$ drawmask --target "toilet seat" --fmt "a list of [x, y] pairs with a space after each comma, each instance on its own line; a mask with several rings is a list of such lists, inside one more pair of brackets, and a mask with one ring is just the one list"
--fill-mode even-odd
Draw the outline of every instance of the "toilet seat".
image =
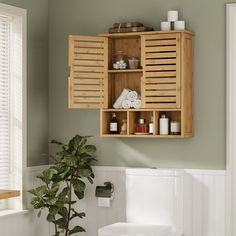
[[171, 227], [167, 226], [150, 225], [146, 224], [125, 223], [114, 223], [116, 224], [109, 225], [99, 229], [98, 234], [98, 236], [168, 236], [172, 235], [172, 231]]

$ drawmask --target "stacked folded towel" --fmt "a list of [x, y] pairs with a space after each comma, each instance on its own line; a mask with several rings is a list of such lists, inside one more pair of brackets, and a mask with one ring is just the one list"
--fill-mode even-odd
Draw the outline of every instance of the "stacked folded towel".
[[122, 92], [121, 94], [113, 105], [113, 108], [117, 109], [121, 108], [126, 109], [133, 108], [137, 109], [141, 108], [141, 98], [139, 94], [135, 91], [133, 91], [129, 89], [125, 88]]

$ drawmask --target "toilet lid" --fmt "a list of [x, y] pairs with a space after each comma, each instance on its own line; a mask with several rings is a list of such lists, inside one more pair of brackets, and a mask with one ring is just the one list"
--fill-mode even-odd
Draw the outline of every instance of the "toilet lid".
[[165, 236], [172, 232], [171, 227], [165, 226], [161, 226], [144, 224], [124, 223], [114, 223], [116, 224], [109, 225], [99, 229], [99, 231], [98, 235], [101, 236]]

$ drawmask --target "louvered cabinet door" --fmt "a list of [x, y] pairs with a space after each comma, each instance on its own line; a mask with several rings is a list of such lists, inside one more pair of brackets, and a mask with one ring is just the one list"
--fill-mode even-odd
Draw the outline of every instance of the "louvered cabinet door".
[[70, 68], [69, 89], [69, 108], [107, 108], [108, 103], [107, 99], [108, 57], [108, 52], [107, 54], [108, 47], [107, 42], [107, 38], [103, 37], [87, 36], [69, 36], [69, 64]]
[[141, 89], [142, 101], [142, 107], [147, 108], [180, 108], [181, 104], [180, 93], [180, 33], [174, 33], [172, 34], [168, 34], [148, 35], [142, 36], [142, 59], [143, 73]]

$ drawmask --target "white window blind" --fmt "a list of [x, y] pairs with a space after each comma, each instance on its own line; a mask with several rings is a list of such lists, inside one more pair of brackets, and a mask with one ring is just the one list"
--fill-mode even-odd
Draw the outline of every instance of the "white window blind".
[[9, 185], [9, 181], [10, 151], [10, 27], [11, 21], [10, 23], [10, 18], [6, 17], [0, 15], [0, 189], [7, 189]]

